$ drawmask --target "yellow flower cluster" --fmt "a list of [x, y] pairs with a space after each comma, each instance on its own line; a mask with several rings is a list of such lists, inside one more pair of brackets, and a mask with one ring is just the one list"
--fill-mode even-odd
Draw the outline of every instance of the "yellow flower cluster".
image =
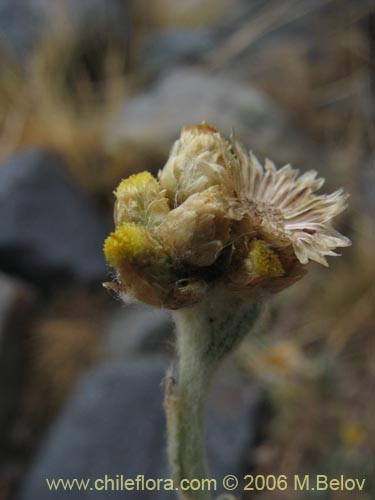
[[148, 248], [148, 241], [141, 227], [134, 223], [124, 223], [116, 229], [116, 231], [112, 232], [106, 240], [104, 246], [104, 252], [107, 262], [113, 267], [120, 267], [122, 263], [129, 261], [133, 261], [136, 256], [146, 252]]
[[249, 256], [255, 273], [259, 276], [278, 277], [284, 275], [284, 270], [282, 265], [278, 256], [270, 247], [265, 241], [259, 240], [254, 240], [250, 246], [250, 251]]
[[118, 197], [124, 194], [127, 194], [131, 192], [137, 192], [142, 196], [151, 186], [156, 188], [157, 184], [156, 179], [152, 176], [150, 172], [145, 171], [138, 174], [133, 174], [128, 178], [122, 180], [116, 190], [116, 196]]

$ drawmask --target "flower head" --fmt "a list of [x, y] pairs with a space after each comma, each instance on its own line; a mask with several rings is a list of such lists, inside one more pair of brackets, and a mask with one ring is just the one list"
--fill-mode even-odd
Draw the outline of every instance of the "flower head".
[[106, 240], [104, 250], [108, 263], [117, 269], [120, 290], [140, 300], [158, 306], [174, 309], [191, 305], [199, 301], [213, 288], [223, 288], [243, 296], [257, 296], [262, 293], [278, 291], [291, 285], [304, 274], [304, 265], [311, 260], [327, 265], [326, 256], [336, 255], [334, 249], [350, 245], [350, 240], [331, 228], [331, 220], [345, 209], [347, 196], [341, 189], [329, 195], [317, 194], [324, 182], [314, 170], [299, 176], [299, 172], [288, 165], [278, 170], [268, 159], [263, 167], [254, 155], [248, 152], [232, 137], [230, 144], [213, 126], [203, 124], [183, 129], [179, 140], [175, 142], [168, 160], [156, 179], [147, 171], [122, 181], [116, 191], [115, 219], [116, 229]]

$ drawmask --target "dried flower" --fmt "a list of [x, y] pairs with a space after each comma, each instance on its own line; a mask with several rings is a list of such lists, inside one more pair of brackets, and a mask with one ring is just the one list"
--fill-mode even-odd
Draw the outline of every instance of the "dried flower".
[[147, 172], [135, 175], [121, 182], [116, 191], [115, 221], [116, 229], [106, 240], [104, 250], [108, 263], [117, 269], [120, 291], [153, 305], [175, 309], [197, 303], [213, 288], [223, 288], [244, 296], [256, 296], [268, 292], [276, 292], [292, 284], [305, 273], [303, 266], [311, 260], [327, 265], [326, 256], [336, 255], [333, 249], [350, 245], [350, 240], [333, 229], [330, 224], [332, 219], [345, 209], [347, 196], [341, 189], [329, 195], [316, 194], [325, 181], [313, 170], [300, 176], [298, 171], [288, 165], [278, 170], [268, 159], [263, 167], [252, 153], [248, 153], [232, 136], [230, 144], [213, 126], [204, 124], [184, 128], [157, 180]]

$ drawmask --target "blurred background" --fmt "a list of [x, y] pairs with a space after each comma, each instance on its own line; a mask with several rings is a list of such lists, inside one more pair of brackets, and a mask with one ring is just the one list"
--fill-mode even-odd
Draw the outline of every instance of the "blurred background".
[[162, 167], [181, 127], [206, 120], [228, 135], [233, 127], [239, 139], [261, 158], [271, 157], [279, 166], [289, 162], [302, 170], [315, 168], [327, 179], [325, 190], [343, 187], [351, 194], [350, 207], [335, 225], [354, 242], [341, 258], [331, 259], [328, 271], [312, 263], [306, 278], [272, 300], [256, 334], [249, 338], [223, 368], [213, 389], [208, 421], [208, 444], [213, 474], [220, 479], [227, 474], [323, 474], [367, 479], [363, 492], [258, 492], [256, 499], [370, 500], [375, 498], [374, 434], [374, 223], [375, 207], [374, 106], [375, 12], [366, 0], [0, 0], [0, 500], [29, 500], [121, 497], [164, 500], [174, 497], [164, 492], [49, 492], [44, 478], [96, 478], [108, 475], [167, 477], [161, 379], [173, 353], [173, 328], [168, 313], [140, 306], [124, 306], [101, 287], [112, 276], [102, 257], [102, 242], [112, 227], [113, 189], [124, 176], [147, 169], [155, 173]]

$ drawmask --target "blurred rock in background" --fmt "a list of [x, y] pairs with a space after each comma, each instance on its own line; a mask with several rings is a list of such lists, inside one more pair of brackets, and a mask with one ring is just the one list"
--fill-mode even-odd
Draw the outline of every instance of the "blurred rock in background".
[[145, 41], [139, 56], [139, 61], [141, 65], [141, 70], [148, 74], [154, 76], [175, 64], [188, 63], [192, 64], [200, 61], [208, 51], [214, 48], [215, 40], [213, 33], [204, 28], [196, 29], [185, 29], [180, 30], [172, 29], [154, 33]]
[[[117, 473], [134, 480], [139, 474], [151, 479], [169, 478], [165, 442], [166, 427], [163, 406], [163, 390], [161, 382], [168, 364], [160, 358], [153, 356], [134, 361], [118, 362], [102, 365], [88, 375], [80, 385], [60, 418], [51, 430], [19, 498], [21, 500], [47, 499], [52, 497], [45, 484], [45, 478], [63, 477], [68, 478], [77, 477], [94, 480], [105, 476], [116, 480]], [[208, 425], [208, 451], [214, 477], [219, 481], [228, 474], [243, 475], [249, 468], [249, 451], [259, 436], [263, 414], [260, 391], [237, 375], [229, 377], [226, 373], [215, 385], [209, 406], [210, 410]], [[78, 499], [91, 497], [110, 498], [117, 495], [127, 498], [152, 499], [165, 499], [174, 498], [174, 493], [163, 491], [79, 491], [59, 492], [58, 497]]]
[[107, 49], [120, 50], [125, 54], [127, 50], [130, 37], [131, 23], [129, 2], [125, 0], [82, 0], [78, 2], [74, 0], [60, 0], [52, 2], [48, 0], [3, 0], [0, 7], [0, 30], [1, 46], [13, 56], [28, 65], [34, 50], [43, 43], [44, 39], [48, 39], [54, 31], [58, 30], [62, 35], [66, 34], [75, 44], [77, 56], [80, 54], [93, 73], [98, 70], [97, 65], [101, 63], [101, 58]]
[[151, 89], [126, 101], [119, 117], [114, 123], [108, 134], [109, 147], [118, 148], [122, 143], [134, 145], [145, 151], [158, 151], [166, 157], [173, 141], [177, 138], [182, 127], [204, 121], [213, 124], [227, 136], [234, 129], [236, 136], [262, 158], [267, 156], [283, 164], [290, 162], [311, 166], [323, 152], [317, 153], [316, 145], [304, 135], [283, 110], [260, 90], [247, 84], [245, 85], [227, 76], [213, 75], [206, 71], [187, 67], [178, 67], [162, 76]]
[[23, 409], [22, 400], [25, 390], [30, 362], [29, 350], [30, 334], [33, 314], [37, 301], [35, 290], [21, 282], [0, 273], [0, 395], [1, 399], [0, 412], [0, 476], [1, 480], [0, 495], [5, 491], [11, 491], [11, 486], [22, 471], [22, 467], [19, 466], [20, 456], [23, 461], [22, 454], [20, 430], [19, 424]]
[[41, 287], [57, 287], [67, 283], [98, 284], [106, 277], [106, 266], [102, 256], [102, 245], [108, 229], [100, 213], [95, 209], [85, 193], [81, 192], [68, 177], [61, 160], [57, 156], [46, 151], [34, 149], [17, 155], [0, 166], [0, 266], [2, 270], [23, 278]]
[[106, 335], [104, 339], [104, 349], [105, 355], [112, 359], [132, 357], [156, 352], [173, 354], [174, 348], [174, 324], [170, 313], [165, 310], [158, 310], [139, 304], [133, 305], [126, 307], [120, 307], [110, 315], [105, 326]]

